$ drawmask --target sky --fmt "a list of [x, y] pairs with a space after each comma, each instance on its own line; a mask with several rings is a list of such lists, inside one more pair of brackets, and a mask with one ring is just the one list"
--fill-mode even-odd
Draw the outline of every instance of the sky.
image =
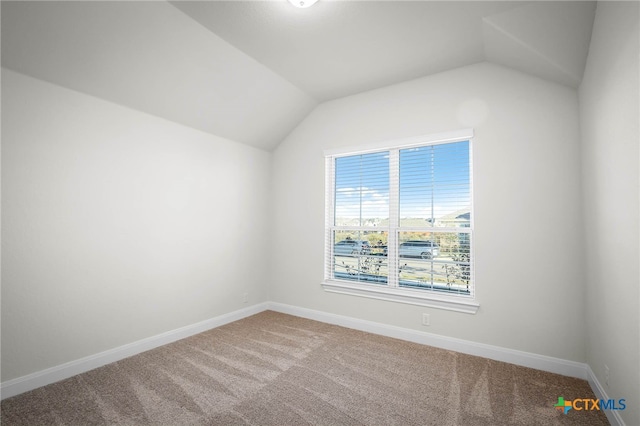
[[[449, 213], [470, 207], [469, 141], [463, 141], [399, 150], [399, 198], [400, 218], [438, 218]], [[374, 153], [336, 158], [336, 191], [335, 214], [338, 221], [341, 217], [348, 220], [360, 218], [366, 219], [389, 219], [389, 152]]]

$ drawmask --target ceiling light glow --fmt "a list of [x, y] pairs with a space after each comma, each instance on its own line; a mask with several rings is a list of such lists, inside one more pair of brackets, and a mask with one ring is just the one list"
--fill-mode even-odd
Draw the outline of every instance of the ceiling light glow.
[[317, 2], [319, 0], [288, 0], [290, 3], [296, 7], [301, 8], [307, 8], [311, 6]]

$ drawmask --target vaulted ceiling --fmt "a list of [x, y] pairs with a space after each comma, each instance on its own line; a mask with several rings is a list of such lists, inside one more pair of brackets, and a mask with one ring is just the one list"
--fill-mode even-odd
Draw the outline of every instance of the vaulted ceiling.
[[579, 86], [585, 66], [596, 2], [526, 2], [351, 1], [321, 0], [309, 9], [296, 9], [285, 0], [266, 1], [16, 2], [2, 1], [2, 66], [50, 82], [261, 149], [272, 150], [318, 103], [487, 60], [574, 88]]

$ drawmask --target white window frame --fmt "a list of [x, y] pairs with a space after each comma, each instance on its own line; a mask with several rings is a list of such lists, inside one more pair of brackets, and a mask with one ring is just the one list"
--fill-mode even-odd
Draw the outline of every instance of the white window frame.
[[[475, 258], [473, 238], [474, 223], [473, 204], [473, 164], [472, 160], [473, 138], [473, 129], [463, 129], [461, 130], [383, 142], [363, 146], [325, 151], [325, 260], [323, 287], [324, 291], [395, 302], [473, 314], [477, 312], [479, 305], [475, 298], [475, 269], [473, 265]], [[332, 231], [337, 228], [334, 224], [335, 176], [335, 159], [340, 157], [389, 151], [390, 156], [397, 156], [401, 149], [469, 140], [471, 201], [471, 222], [469, 231], [472, 240], [471, 249], [472, 257], [470, 295], [441, 293], [425, 289], [417, 290], [398, 286], [396, 274], [389, 274], [387, 285], [371, 284], [333, 278], [333, 242]], [[398, 223], [398, 205], [399, 195], [398, 170], [392, 169], [398, 166], [398, 161], [390, 161], [390, 191], [389, 195], [390, 213], [389, 227], [385, 229], [388, 233], [389, 249], [387, 254], [390, 270], [397, 270], [397, 252], [393, 248], [397, 245], [396, 241], [398, 232], [411, 229], [399, 228]], [[362, 231], [370, 230], [365, 227], [359, 227]], [[371, 230], [381, 230], [379, 227]], [[390, 265], [396, 265], [393, 269]]]

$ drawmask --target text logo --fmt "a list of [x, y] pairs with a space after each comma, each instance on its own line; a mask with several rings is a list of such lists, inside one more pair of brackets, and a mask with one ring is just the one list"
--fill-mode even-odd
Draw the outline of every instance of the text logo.
[[560, 395], [556, 404], [554, 404], [555, 409], [562, 411], [565, 415], [572, 409], [576, 411], [611, 410], [624, 410], [626, 407], [626, 400], [624, 399], [615, 400], [611, 399], [605, 400], [586, 398], [570, 400], [566, 400]]

